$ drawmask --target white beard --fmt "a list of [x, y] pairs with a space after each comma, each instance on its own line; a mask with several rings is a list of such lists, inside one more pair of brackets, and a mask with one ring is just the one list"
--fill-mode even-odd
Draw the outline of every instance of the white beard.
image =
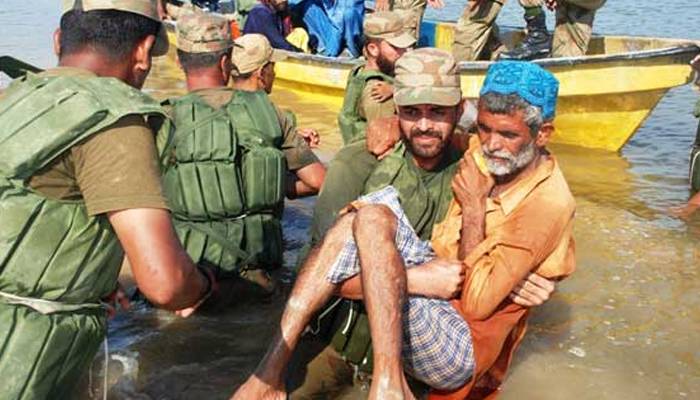
[[505, 150], [502, 150], [491, 152], [483, 145], [482, 148], [487, 167], [490, 173], [496, 177], [502, 177], [511, 175], [521, 170], [533, 161], [537, 153], [534, 141], [531, 141], [530, 143], [520, 150], [518, 154], [514, 155]]

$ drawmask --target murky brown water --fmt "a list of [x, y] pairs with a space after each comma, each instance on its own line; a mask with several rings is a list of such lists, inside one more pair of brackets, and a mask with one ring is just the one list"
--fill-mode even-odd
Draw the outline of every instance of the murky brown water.
[[[687, 87], [672, 90], [629, 144], [618, 154], [561, 146], [553, 146], [578, 201], [576, 233], [578, 272], [559, 286], [557, 295], [533, 314], [531, 328], [504, 389], [503, 399], [615, 399], [700, 398], [700, 342], [695, 335], [700, 331], [700, 216], [687, 224], [664, 215], [666, 208], [687, 199], [687, 158], [696, 122], [689, 113], [697, 95]], [[119, 379], [114, 398], [175, 399], [225, 398], [253, 368], [265, 347], [281, 308], [280, 301], [253, 303], [231, 298], [232, 308], [183, 320], [162, 312], [138, 308], [117, 318], [110, 323], [110, 382]], [[599, 16], [595, 31], [609, 33], [700, 38], [700, 8], [695, 0], [664, 2], [645, 0], [618, 0], [608, 4]], [[9, 53], [45, 67], [53, 64], [49, 35], [58, 22], [58, 5], [52, 0], [1, 0], [0, 5], [0, 54]], [[279, 105], [296, 111], [301, 126], [313, 126], [323, 134], [322, 157], [328, 160], [339, 144], [334, 115], [327, 108], [278, 90], [272, 96]], [[288, 202], [284, 222], [287, 251], [284, 262], [291, 267], [305, 237], [314, 199]], [[181, 94], [185, 86], [175, 80], [177, 72], [159, 63], [147, 87], [158, 98]], [[520, 24], [520, 11], [514, 1], [503, 11], [502, 23]], [[449, 1], [448, 9], [440, 15], [448, 18], [460, 12], [460, 3]], [[101, 373], [95, 368], [95, 381]]]

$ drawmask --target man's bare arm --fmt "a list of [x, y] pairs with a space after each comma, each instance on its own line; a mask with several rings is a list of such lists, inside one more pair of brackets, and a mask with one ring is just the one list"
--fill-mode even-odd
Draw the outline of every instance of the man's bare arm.
[[[464, 272], [461, 262], [440, 259], [436, 259], [423, 264], [407, 269], [407, 294], [449, 300], [457, 297], [461, 290], [464, 280]], [[363, 300], [363, 294], [362, 283], [359, 275], [345, 281], [339, 285], [336, 291], [336, 295], [349, 299], [356, 300]]]
[[133, 275], [140, 290], [152, 302], [159, 307], [171, 310], [180, 310], [194, 305], [205, 295], [209, 285], [206, 277], [200, 273], [182, 248], [172, 226], [170, 212], [162, 209], [142, 208], [109, 212], [108, 217], [119, 239], [131, 265]]
[[291, 199], [315, 195], [319, 192], [325, 179], [326, 169], [322, 163], [318, 162], [313, 163], [304, 167], [303, 167], [291, 174], [286, 190], [286, 196]]

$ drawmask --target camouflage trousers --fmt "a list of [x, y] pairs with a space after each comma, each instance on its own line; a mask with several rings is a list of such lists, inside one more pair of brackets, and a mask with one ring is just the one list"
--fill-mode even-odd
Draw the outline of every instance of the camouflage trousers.
[[[472, 0], [468, 2], [461, 17], [456, 25], [453, 47], [453, 54], [458, 61], [470, 61], [494, 58], [503, 49], [498, 37], [498, 28], [495, 22], [506, 0], [488, 0], [473, 8]], [[594, 17], [597, 10], [602, 7], [606, 0], [560, 0], [556, 13], [556, 26], [553, 39], [552, 56], [559, 57], [580, 56], [586, 53], [591, 36]], [[519, 0], [522, 7], [536, 7], [544, 4], [543, 0]]]
[[407, 32], [413, 36], [418, 40], [420, 36], [420, 26], [427, 3], [426, 0], [391, 0], [391, 10], [399, 14], [404, 22], [405, 30]]

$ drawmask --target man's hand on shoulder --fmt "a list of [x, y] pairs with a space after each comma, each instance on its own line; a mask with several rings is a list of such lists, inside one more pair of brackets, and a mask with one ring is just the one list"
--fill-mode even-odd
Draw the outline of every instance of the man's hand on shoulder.
[[522, 280], [513, 290], [509, 295], [509, 297], [513, 302], [522, 306], [529, 307], [539, 306], [549, 300], [556, 287], [556, 285], [554, 281], [547, 279], [535, 273], [530, 273], [527, 277]]
[[366, 134], [366, 143], [368, 152], [374, 155], [380, 160], [388, 156], [400, 138], [399, 124], [397, 115], [389, 117], [377, 118], [368, 122]]
[[311, 128], [299, 128], [296, 130], [296, 134], [303, 139], [310, 148], [317, 148], [320, 144], [320, 135], [315, 129]]
[[464, 157], [460, 160], [457, 172], [452, 182], [452, 188], [454, 192], [456, 201], [459, 203], [463, 210], [470, 210], [474, 208], [482, 209], [485, 205], [485, 202], [494, 185], [494, 181], [490, 174], [488, 175], [481, 173], [471, 153], [467, 152]]
[[393, 97], [394, 89], [392, 85], [386, 82], [382, 81], [378, 81], [373, 84], [371, 88], [370, 97], [375, 101], [381, 103], [385, 102]]
[[407, 273], [408, 275], [408, 290], [410, 294], [447, 300], [455, 298], [460, 294], [465, 278], [465, 271], [462, 263], [455, 260], [447, 260], [438, 258], [421, 265], [409, 269]]

